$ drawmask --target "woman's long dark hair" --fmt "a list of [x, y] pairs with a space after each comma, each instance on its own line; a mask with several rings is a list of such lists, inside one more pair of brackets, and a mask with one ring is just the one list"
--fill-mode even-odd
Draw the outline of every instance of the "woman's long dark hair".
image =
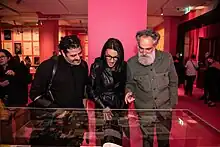
[[109, 38], [105, 43], [102, 49], [101, 53], [101, 57], [102, 61], [104, 61], [106, 66], [106, 63], [107, 65], [106, 60], [105, 53], [107, 49], [112, 49], [116, 51], [117, 51], [118, 55], [118, 57], [119, 57], [117, 62], [116, 63], [116, 71], [121, 71], [124, 65], [124, 49], [122, 44], [118, 39], [114, 38]]

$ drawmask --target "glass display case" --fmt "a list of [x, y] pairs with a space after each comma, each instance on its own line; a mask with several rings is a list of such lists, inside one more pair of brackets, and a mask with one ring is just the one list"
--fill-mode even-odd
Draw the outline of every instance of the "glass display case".
[[[0, 146], [2, 147], [5, 145], [9, 146], [15, 145], [19, 145], [23, 147], [28, 146], [72, 146], [76, 147], [81, 146], [100, 146], [105, 143], [110, 146], [111, 141], [105, 142], [104, 143], [106, 130], [110, 129], [105, 127], [106, 122], [103, 118], [103, 114], [102, 110], [98, 110], [90, 109], [86, 110], [76, 109], [45, 109], [23, 108], [1, 108], [0, 113]], [[130, 109], [128, 110], [112, 110], [113, 115], [115, 115], [112, 119], [117, 122], [110, 132], [116, 134], [119, 132], [123, 132], [122, 137], [115, 135], [115, 138], [122, 140], [122, 144], [118, 145], [124, 147], [129, 146], [134, 147], [141, 146], [142, 140], [146, 138], [146, 135], [151, 135], [155, 132], [148, 132], [146, 127], [155, 127], [143, 124], [148, 124], [154, 117], [156, 113], [164, 114], [165, 113], [172, 113], [172, 127], [170, 135], [170, 147], [220, 147], [220, 131], [211, 126], [189, 110], [138, 110]], [[170, 132], [166, 128], [161, 125], [157, 129], [158, 133], [165, 135]], [[142, 117], [142, 122], [140, 123], [140, 117]], [[140, 129], [145, 133], [141, 133]], [[156, 120], [155, 123], [159, 123]]]

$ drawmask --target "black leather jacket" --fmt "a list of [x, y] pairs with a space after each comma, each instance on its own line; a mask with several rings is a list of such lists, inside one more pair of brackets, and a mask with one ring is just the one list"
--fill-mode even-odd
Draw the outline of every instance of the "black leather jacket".
[[88, 83], [87, 90], [88, 98], [93, 100], [97, 104], [98, 104], [97, 108], [104, 108], [108, 107], [112, 109], [117, 109], [124, 108], [124, 103], [126, 75], [126, 63], [125, 61], [120, 71], [116, 72], [110, 70], [112, 69], [104, 67], [103, 61], [99, 58], [96, 58], [95, 62], [91, 65], [89, 80], [89, 85]]

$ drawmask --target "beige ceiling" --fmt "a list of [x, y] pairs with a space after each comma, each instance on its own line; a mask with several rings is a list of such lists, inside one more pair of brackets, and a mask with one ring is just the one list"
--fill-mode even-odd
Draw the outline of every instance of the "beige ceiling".
[[[31, 25], [35, 24], [39, 21], [37, 20], [52, 19], [59, 19], [59, 25], [63, 25], [72, 27], [76, 29], [82, 29], [87, 28], [88, 20], [88, 0], [20, 0], [20, 3], [15, 3], [19, 0], [6, 0], [0, 1], [3, 5], [2, 7], [0, 4], [0, 16], [3, 16], [1, 20], [4, 22], [12, 24], [16, 23], [16, 25], [24, 25], [22, 24]], [[37, 12], [39, 12], [45, 15], [60, 15], [60, 18], [38, 18]], [[4, 6], [6, 5], [7, 7]]]
[[[80, 29], [81, 28], [87, 28], [88, 20], [88, 0], [0, 0], [0, 15], [2, 22], [10, 23], [12, 24], [16, 23], [16, 25], [20, 25], [27, 24], [25, 25], [35, 24], [38, 20], [38, 16], [35, 12], [39, 12], [45, 15], [55, 15], [60, 14], [59, 23], [61, 25], [65, 25]], [[180, 16], [184, 14], [184, 11], [179, 11], [188, 6], [199, 6], [204, 4], [207, 0], [148, 0], [148, 9], [147, 7], [148, 15], [148, 27], [154, 27], [163, 22], [163, 17], [160, 15], [162, 7], [163, 9], [164, 16]], [[50, 19], [48, 18], [41, 18], [44, 19]], [[209, 2], [213, 0], [208, 0]], [[49, 18], [52, 19], [54, 18]]]
[[[189, 7], [187, 6], [192, 6], [197, 7], [195, 6], [209, 5], [215, 1], [217, 0], [148, 0], [148, 7], [147, 9], [148, 13], [147, 24], [148, 22], [148, 27], [152, 28], [162, 23], [163, 21], [163, 16], [180, 16], [184, 15], [184, 8]], [[162, 11], [164, 15], [162, 16], [160, 15], [161, 13]]]

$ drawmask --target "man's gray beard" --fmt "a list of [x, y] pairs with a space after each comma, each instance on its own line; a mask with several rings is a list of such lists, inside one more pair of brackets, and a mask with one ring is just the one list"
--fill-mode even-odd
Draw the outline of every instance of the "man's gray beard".
[[153, 64], [153, 63], [155, 59], [155, 56], [153, 51], [151, 54], [148, 54], [144, 56], [139, 54], [138, 52], [138, 59], [139, 63], [145, 66]]

